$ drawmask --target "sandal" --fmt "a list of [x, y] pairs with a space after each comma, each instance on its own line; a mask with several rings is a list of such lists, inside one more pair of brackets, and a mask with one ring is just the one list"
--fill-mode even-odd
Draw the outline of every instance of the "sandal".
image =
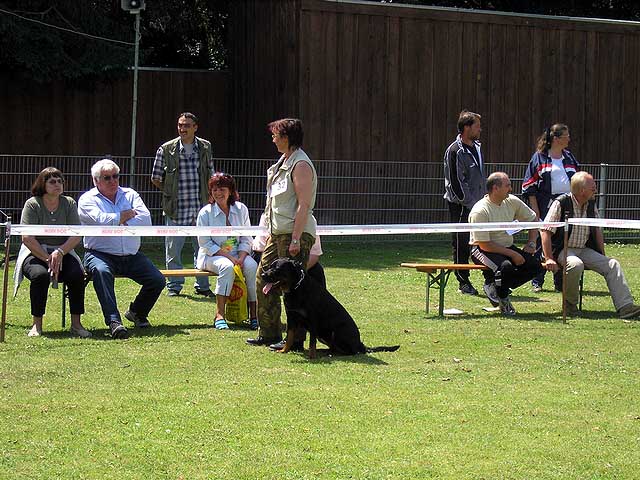
[[249, 320], [249, 325], [251, 330], [258, 330], [258, 320], [255, 318], [253, 318]]
[[214, 321], [214, 325], [215, 329], [220, 330], [225, 330], [229, 329], [229, 327], [225, 319], [223, 318], [219, 319]]
[[35, 324], [34, 324], [28, 333], [28, 337], [37, 337], [41, 336], [42, 332], [42, 330], [38, 329]]

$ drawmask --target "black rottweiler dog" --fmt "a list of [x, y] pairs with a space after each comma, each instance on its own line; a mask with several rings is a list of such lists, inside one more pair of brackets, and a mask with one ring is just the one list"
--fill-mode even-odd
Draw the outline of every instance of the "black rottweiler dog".
[[341, 304], [318, 282], [306, 274], [301, 263], [287, 258], [281, 258], [274, 261], [267, 269], [262, 272], [262, 279], [266, 282], [262, 292], [267, 294], [275, 288], [284, 293], [285, 308], [287, 315], [287, 326], [288, 332], [286, 345], [280, 352], [285, 353], [291, 349], [293, 343], [294, 331], [297, 327], [304, 326], [310, 333], [309, 358], [316, 358], [316, 338], [327, 345], [332, 353], [336, 354], [349, 355], [382, 351], [396, 351], [400, 346], [367, 348], [361, 341], [359, 330], [351, 316]]

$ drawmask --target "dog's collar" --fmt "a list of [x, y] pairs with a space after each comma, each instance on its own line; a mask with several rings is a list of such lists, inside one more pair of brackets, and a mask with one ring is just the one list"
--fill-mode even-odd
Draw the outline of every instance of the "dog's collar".
[[297, 289], [300, 286], [304, 279], [306, 274], [305, 273], [304, 269], [301, 268], [300, 270], [301, 274], [300, 278], [296, 285], [293, 288], [293, 290]]

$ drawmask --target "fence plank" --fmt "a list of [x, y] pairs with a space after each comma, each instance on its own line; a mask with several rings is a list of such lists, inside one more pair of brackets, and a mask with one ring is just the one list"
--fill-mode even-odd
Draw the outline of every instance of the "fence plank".
[[531, 106], [533, 97], [531, 87], [534, 74], [532, 60], [534, 55], [533, 48], [533, 40], [532, 29], [527, 27], [519, 27], [517, 31], [517, 36], [516, 41], [518, 58], [527, 58], [530, 62], [516, 62], [517, 97], [515, 120], [517, 126], [516, 130], [515, 155], [514, 161], [518, 161], [524, 164], [530, 160], [534, 147], [535, 139], [542, 127], [533, 122], [533, 118]]
[[387, 146], [390, 140], [386, 135], [386, 119], [387, 113], [386, 84], [387, 54], [386, 21], [385, 17], [372, 17], [369, 27], [369, 47], [370, 67], [368, 85], [368, 95], [370, 99], [371, 111], [369, 128], [371, 132], [369, 157], [373, 160], [387, 160]]
[[[415, 158], [404, 158], [404, 160], [421, 160], [427, 162], [436, 161], [440, 158], [442, 146], [437, 141], [438, 137], [434, 135], [435, 124], [441, 123], [440, 128], [447, 130], [446, 122], [442, 122], [442, 119], [435, 119], [433, 115], [433, 99], [434, 77], [441, 66], [435, 65], [434, 56], [433, 28], [430, 23], [418, 25], [421, 40], [418, 49], [418, 70], [419, 74], [417, 88], [418, 96], [417, 101], [416, 147]], [[402, 128], [403, 133], [393, 138], [401, 138], [406, 129]], [[414, 108], [410, 103], [407, 108]]]

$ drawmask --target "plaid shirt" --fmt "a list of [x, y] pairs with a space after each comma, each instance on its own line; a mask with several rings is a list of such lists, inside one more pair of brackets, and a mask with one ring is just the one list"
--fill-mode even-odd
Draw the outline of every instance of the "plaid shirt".
[[[571, 232], [567, 246], [570, 248], [584, 248], [589, 237], [590, 231], [590, 227], [585, 225], [572, 225]], [[552, 204], [544, 220], [546, 222], [553, 222], [564, 221], [561, 217], [561, 209], [560, 202], [556, 200]], [[586, 203], [581, 207], [576, 201], [572, 193], [571, 197], [573, 205], [573, 218], [587, 218], [587, 209], [588, 203]], [[594, 205], [594, 218], [599, 218], [597, 206]], [[556, 232], [556, 228], [550, 228], [543, 229], [551, 232], [552, 234]]]
[[[177, 224], [190, 226], [195, 224], [196, 218], [199, 211], [202, 206], [200, 202], [198, 169], [199, 163], [199, 150], [197, 141], [194, 141], [192, 154], [188, 156], [180, 139], [179, 144], [179, 164], [177, 216], [174, 220]], [[153, 167], [152, 178], [162, 181], [165, 164], [162, 146], [157, 151]], [[213, 160], [209, 166], [209, 173], [214, 171]]]

